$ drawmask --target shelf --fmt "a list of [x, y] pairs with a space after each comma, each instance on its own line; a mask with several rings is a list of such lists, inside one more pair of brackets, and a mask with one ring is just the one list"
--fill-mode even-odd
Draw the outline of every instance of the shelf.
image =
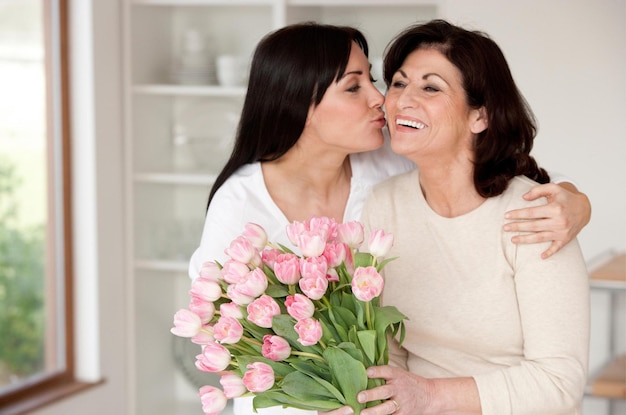
[[614, 359], [601, 370], [597, 375], [593, 377], [588, 388], [588, 394], [595, 397], [599, 397], [615, 399], [626, 399], [626, 353]]
[[360, 7], [369, 6], [382, 6], [386, 7], [391, 6], [425, 6], [423, 5], [432, 6], [437, 5], [440, 0], [389, 0], [383, 3], [379, 0], [287, 0], [287, 6], [356, 6]]
[[225, 87], [214, 85], [188, 85], [166, 84], [142, 84], [133, 86], [133, 93], [137, 94], [150, 95], [177, 96], [200, 96], [226, 98], [244, 98], [247, 89], [244, 86], [238, 87]]
[[146, 6], [262, 6], [274, 5], [275, 0], [132, 0], [133, 5]]
[[626, 253], [615, 255], [605, 261], [591, 272], [590, 277], [590, 286], [593, 288], [601, 289], [626, 291]]
[[160, 173], [154, 172], [152, 173], [136, 173], [134, 176], [134, 181], [140, 183], [163, 184], [193, 185], [210, 186], [213, 184], [217, 176], [214, 174], [188, 173]]

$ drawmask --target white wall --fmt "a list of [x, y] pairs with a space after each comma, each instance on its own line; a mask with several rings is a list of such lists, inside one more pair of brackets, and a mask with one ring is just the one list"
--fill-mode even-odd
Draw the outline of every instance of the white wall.
[[591, 223], [581, 232], [579, 239], [586, 258], [590, 259], [606, 250], [615, 249], [626, 250], [626, 177], [626, 1], [622, 0], [471, 0], [445, 0], [443, 16], [456, 24], [485, 31], [499, 44], [506, 56], [518, 85], [530, 104], [539, 122], [539, 132], [534, 153], [540, 164], [549, 170], [564, 174], [573, 179], [591, 199], [593, 210]]
[[[540, 125], [535, 155], [543, 166], [573, 178], [592, 201], [594, 218], [579, 238], [587, 259], [610, 249], [626, 250], [626, 126], [626, 0], [444, 0], [442, 16], [455, 23], [483, 30], [490, 34], [504, 50], [519, 85], [534, 110]], [[105, 377], [105, 384], [36, 412], [37, 415], [80, 414], [126, 415], [128, 382], [125, 371], [128, 362], [125, 354], [127, 317], [122, 299], [126, 284], [124, 278], [122, 150], [121, 40], [121, 0], [70, 1], [80, 13], [81, 25], [74, 22], [73, 35], [87, 36], [94, 46], [93, 55], [79, 57], [88, 60], [74, 67], [91, 73], [73, 73], [75, 79], [82, 78], [86, 84], [72, 86], [84, 104], [73, 114], [75, 121], [81, 119], [73, 138], [86, 153], [74, 155], [94, 162], [86, 178], [91, 180], [75, 190], [90, 193], [89, 185], [95, 199], [87, 207], [94, 222], [86, 228], [98, 233], [86, 239], [99, 252], [93, 263], [79, 269], [91, 270], [89, 275], [77, 275], [92, 282], [85, 287], [95, 293], [93, 306], [80, 301], [96, 319], [87, 325], [79, 310], [77, 314], [78, 330], [96, 324], [98, 329], [90, 332], [100, 358], [85, 368], [87, 374]], [[591, 346], [602, 338], [604, 320], [598, 320]], [[586, 415], [606, 414], [601, 404], [585, 411]], [[594, 298], [593, 309], [601, 313], [603, 298]], [[592, 356], [594, 366], [604, 357], [600, 354]], [[84, 248], [77, 243], [77, 252]]]

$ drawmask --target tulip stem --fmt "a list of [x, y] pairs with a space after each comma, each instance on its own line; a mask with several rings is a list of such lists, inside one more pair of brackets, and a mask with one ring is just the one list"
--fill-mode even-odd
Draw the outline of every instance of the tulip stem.
[[251, 345], [262, 347], [263, 345], [263, 344], [254, 339], [244, 336], [242, 336], [241, 339], [245, 341], [247, 343]]
[[312, 353], [304, 352], [292, 351], [291, 354], [294, 355], [298, 356], [307, 357], [314, 359], [321, 360], [319, 361], [325, 362], [325, 359], [322, 357], [318, 355], [316, 355]]
[[367, 326], [370, 331], [372, 328], [371, 316], [370, 309], [370, 301], [367, 301], [365, 304], [365, 309]]

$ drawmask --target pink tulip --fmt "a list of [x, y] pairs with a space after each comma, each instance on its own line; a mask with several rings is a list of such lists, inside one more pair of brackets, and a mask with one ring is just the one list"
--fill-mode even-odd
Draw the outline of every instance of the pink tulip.
[[223, 252], [231, 258], [236, 261], [246, 264], [251, 263], [258, 251], [248, 239], [243, 236], [240, 236], [231, 242], [229, 247]]
[[221, 316], [213, 328], [214, 334], [215, 339], [221, 343], [226, 344], [233, 344], [238, 342], [241, 338], [243, 334], [243, 327], [237, 319], [230, 317]]
[[267, 335], [263, 336], [262, 354], [264, 357], [270, 359], [274, 361], [279, 361], [283, 360], [287, 358], [291, 355], [291, 348], [288, 342], [283, 338], [279, 336], [273, 335]]
[[336, 269], [332, 268], [330, 268], [327, 273], [327, 276], [326, 276], [329, 282], [337, 282], [340, 280], [337, 272]]
[[305, 346], [309, 346], [314, 345], [321, 339], [323, 333], [321, 323], [313, 318], [306, 318], [299, 321], [295, 324], [294, 329], [298, 334], [299, 338], [296, 340], [300, 343]]
[[324, 251], [326, 243], [327, 234], [320, 233], [313, 231], [306, 231], [299, 235], [298, 240], [298, 245], [300, 248], [301, 252], [304, 257], [317, 257], [321, 255]]
[[371, 233], [368, 244], [368, 248], [370, 253], [375, 257], [384, 257], [389, 251], [393, 245], [394, 239], [393, 235], [386, 233], [382, 230], [376, 230]]
[[204, 325], [198, 334], [197, 334], [191, 338], [192, 343], [200, 345], [206, 345], [210, 343], [215, 343], [215, 338], [213, 334], [213, 327], [208, 325]]
[[247, 390], [245, 386], [241, 377], [236, 374], [231, 372], [227, 372], [220, 377], [220, 384], [222, 385], [226, 398], [231, 399], [242, 396]]
[[236, 284], [237, 290], [244, 295], [255, 298], [258, 297], [264, 293], [268, 286], [268, 281], [266, 276], [261, 268], [255, 268], [255, 269], [246, 274], [246, 275], [241, 281]]
[[189, 310], [195, 313], [201, 318], [202, 324], [207, 324], [213, 319], [215, 312], [215, 306], [213, 302], [203, 300], [197, 297], [190, 297]]
[[227, 287], [227, 296], [236, 304], [241, 306], [249, 304], [254, 301], [254, 297], [249, 296], [245, 295], [238, 290], [238, 286], [236, 284], [232, 284]]
[[221, 286], [216, 282], [202, 277], [199, 277], [191, 283], [191, 287], [190, 294], [192, 298], [195, 297], [204, 301], [213, 302], [220, 298], [222, 294]]
[[206, 279], [217, 282], [222, 279], [222, 275], [221, 271], [219, 267], [215, 262], [211, 261], [207, 261], [203, 263], [199, 273], [199, 276]]
[[325, 257], [321, 256], [316, 257], [312, 257], [306, 258], [300, 260], [300, 273], [303, 278], [308, 278], [325, 277], [328, 269], [328, 265]]
[[313, 300], [318, 300], [322, 298], [325, 294], [327, 290], [329, 282], [325, 275], [321, 276], [317, 276], [309, 277], [300, 279], [299, 286], [303, 293], [308, 297]]
[[202, 322], [201, 318], [197, 314], [192, 311], [185, 309], [180, 309], [174, 316], [174, 327], [170, 330], [172, 334], [181, 337], [187, 337], [187, 338], [195, 336], [199, 332], [202, 327]]
[[369, 266], [367, 267], [360, 267], [355, 270], [351, 284], [353, 293], [355, 297], [362, 301], [369, 301], [377, 297], [382, 293], [384, 283], [383, 279], [374, 266]]
[[299, 321], [306, 318], [312, 317], [315, 311], [315, 307], [313, 303], [309, 298], [304, 295], [300, 294], [294, 294], [286, 297], [285, 304], [288, 314], [295, 319]]
[[201, 354], [197, 355], [195, 364], [198, 370], [211, 373], [223, 371], [230, 365], [231, 359], [230, 352], [223, 346], [217, 343], [209, 343], [203, 347]]
[[332, 240], [337, 238], [338, 225], [334, 219], [327, 217], [312, 217], [310, 220], [308, 225], [310, 230], [325, 235], [325, 240], [327, 241]]
[[256, 392], [263, 392], [269, 389], [273, 386], [275, 381], [273, 369], [268, 364], [261, 362], [253, 362], [246, 366], [247, 369], [243, 377], [243, 383], [250, 392], [258, 393]]
[[346, 244], [353, 249], [358, 249], [364, 241], [364, 230], [363, 226], [360, 222], [356, 221], [352, 221], [338, 225], [338, 240]]
[[233, 260], [227, 260], [224, 264], [222, 270], [222, 276], [225, 281], [230, 284], [235, 284], [239, 282], [244, 279], [244, 278], [250, 270], [246, 264]]
[[342, 264], [346, 257], [346, 244], [339, 242], [328, 242], [325, 247], [323, 255], [327, 262], [329, 268], [333, 268], [338, 266]]
[[299, 246], [299, 236], [308, 229], [304, 222], [294, 221], [286, 226], [286, 231], [289, 241], [295, 246]]
[[220, 313], [222, 317], [231, 317], [237, 319], [242, 319], [244, 316], [240, 306], [233, 302], [223, 303], [220, 306]]
[[207, 385], [200, 388], [199, 390], [199, 394], [202, 405], [202, 409], [205, 415], [216, 415], [221, 413], [225, 408], [227, 404], [227, 398], [223, 392], [219, 389], [215, 387]]
[[260, 251], [266, 246], [268, 241], [268, 237], [266, 232], [263, 227], [257, 224], [253, 223], [247, 223], [244, 228], [243, 236], [249, 240], [256, 249]]
[[276, 258], [280, 255], [282, 255], [282, 252], [276, 249], [270, 248], [266, 248], [261, 252], [262, 260], [263, 263], [273, 270], [274, 269], [274, 265]]
[[288, 285], [293, 285], [297, 283], [300, 278], [300, 258], [294, 254], [288, 253], [287, 253], [276, 256], [274, 264], [274, 271], [277, 278], [281, 283]]
[[248, 320], [263, 328], [272, 328], [272, 317], [280, 314], [280, 308], [277, 302], [271, 297], [267, 295], [263, 295], [255, 300], [247, 306]]

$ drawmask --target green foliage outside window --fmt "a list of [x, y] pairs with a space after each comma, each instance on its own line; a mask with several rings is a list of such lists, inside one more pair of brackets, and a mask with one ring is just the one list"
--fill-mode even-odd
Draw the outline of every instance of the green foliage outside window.
[[22, 378], [42, 371], [44, 366], [44, 335], [45, 331], [44, 300], [44, 226], [20, 228], [17, 219], [17, 208], [14, 193], [19, 183], [14, 167], [5, 160], [0, 159], [0, 385], [8, 383], [16, 377]]

